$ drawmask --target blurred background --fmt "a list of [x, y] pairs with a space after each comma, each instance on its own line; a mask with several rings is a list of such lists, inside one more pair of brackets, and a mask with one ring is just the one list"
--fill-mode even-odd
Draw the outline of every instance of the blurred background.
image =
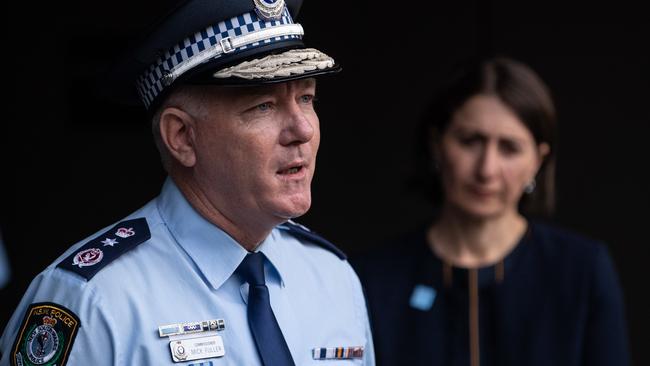
[[[646, 230], [650, 197], [648, 185], [650, 114], [650, 52], [648, 48], [650, 24], [645, 11], [624, 2], [579, 5], [556, 1], [509, 1], [399, 2], [306, 0], [298, 20], [306, 29], [306, 43], [326, 51], [345, 67], [343, 73], [320, 82], [318, 107], [323, 135], [314, 185], [314, 203], [310, 212], [298, 221], [319, 232], [352, 254], [370, 250], [388, 237], [410, 230], [429, 219], [431, 209], [422, 198], [410, 192], [407, 182], [414, 170], [415, 126], [431, 95], [454, 64], [470, 56], [496, 54], [511, 56], [532, 66], [548, 84], [556, 101], [559, 116], [558, 209], [553, 221], [608, 244], [624, 289], [632, 352], [635, 365], [650, 365], [646, 331], [650, 328], [649, 301], [645, 282], [650, 243]], [[0, 227], [11, 275], [0, 292], [0, 330], [7, 321], [32, 278], [73, 243], [118, 220], [157, 195], [164, 177], [143, 109], [110, 104], [93, 96], [98, 78], [116, 54], [124, 50], [161, 3], [116, 1], [108, 2], [6, 3], [3, 22], [5, 39], [2, 63], [4, 86], [1, 132], [2, 184], [0, 191]]]

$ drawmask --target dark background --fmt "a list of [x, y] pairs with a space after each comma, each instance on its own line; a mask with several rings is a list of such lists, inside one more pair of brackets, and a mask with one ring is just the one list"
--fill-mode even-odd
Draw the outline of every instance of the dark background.
[[[650, 80], [649, 21], [639, 6], [622, 3], [572, 5], [543, 1], [482, 1], [428, 2], [324, 1], [307, 0], [298, 19], [306, 28], [306, 43], [326, 51], [345, 67], [342, 74], [322, 81], [319, 87], [319, 112], [323, 137], [314, 187], [313, 209], [299, 220], [353, 254], [368, 250], [384, 239], [410, 229], [426, 220], [431, 210], [420, 197], [410, 193], [406, 183], [414, 169], [412, 156], [416, 122], [435, 88], [458, 60], [481, 54], [505, 54], [525, 62], [535, 68], [553, 91], [559, 115], [558, 210], [554, 221], [608, 244], [624, 288], [633, 357], [637, 365], [650, 365], [646, 331], [650, 327], [647, 276], [648, 244], [647, 230], [649, 195], [647, 184]], [[31, 279], [69, 246], [136, 209], [157, 195], [164, 177], [143, 110], [110, 104], [92, 96], [97, 75], [106, 69], [111, 58], [131, 40], [154, 9], [151, 3], [135, 5], [123, 0], [114, 2], [12, 3], [4, 5], [3, 86], [7, 95], [2, 98], [2, 152], [1, 227], [12, 266], [13, 281], [1, 291], [0, 328], [5, 324]]]

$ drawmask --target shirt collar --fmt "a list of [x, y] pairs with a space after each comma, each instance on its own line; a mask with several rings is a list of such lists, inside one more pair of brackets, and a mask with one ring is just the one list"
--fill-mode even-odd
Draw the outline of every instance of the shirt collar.
[[[221, 287], [236, 270], [248, 252], [227, 233], [201, 216], [188, 202], [170, 177], [167, 177], [158, 200], [158, 209], [163, 220], [174, 238], [195, 263], [199, 270], [215, 290]], [[272, 269], [270, 273], [274, 274], [275, 280], [284, 285], [280, 269], [284, 265], [282, 248], [279, 242], [280, 235], [276, 227], [257, 249], [265, 254], [271, 265]]]
[[270, 263], [272, 268], [271, 272], [282, 287], [286, 286], [287, 262], [286, 258], [290, 253], [290, 249], [286, 249], [286, 243], [283, 244], [282, 240], [281, 231], [275, 227], [270, 234], [259, 246], [257, 250], [263, 253]]

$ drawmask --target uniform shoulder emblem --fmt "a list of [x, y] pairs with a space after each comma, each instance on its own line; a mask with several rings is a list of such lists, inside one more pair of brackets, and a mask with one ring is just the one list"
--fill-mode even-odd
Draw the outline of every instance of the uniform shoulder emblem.
[[147, 222], [145, 218], [138, 218], [136, 219], [124, 221], [119, 223], [109, 230], [91, 240], [60, 262], [57, 267], [74, 272], [89, 280], [104, 267], [123, 254], [134, 248], [139, 244], [148, 240], [151, 236]]
[[342, 251], [333, 244], [324, 238], [304, 226], [290, 220], [277, 227], [288, 232], [294, 236], [300, 239], [306, 240], [313, 243], [318, 245], [330, 251], [342, 260], [347, 259], [347, 257], [343, 251]]
[[52, 303], [36, 303], [29, 305], [12, 349], [11, 360], [11, 366], [36, 365], [52, 365], [65, 366], [80, 324], [79, 318], [71, 311], [60, 305]]

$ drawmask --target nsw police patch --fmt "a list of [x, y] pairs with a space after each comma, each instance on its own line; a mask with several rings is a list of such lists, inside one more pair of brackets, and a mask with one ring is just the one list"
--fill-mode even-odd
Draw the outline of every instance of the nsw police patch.
[[28, 309], [14, 344], [11, 360], [11, 366], [30, 366], [34, 365], [57, 366], [65, 366], [80, 324], [78, 317], [71, 311], [57, 304], [51, 303], [34, 303]]

